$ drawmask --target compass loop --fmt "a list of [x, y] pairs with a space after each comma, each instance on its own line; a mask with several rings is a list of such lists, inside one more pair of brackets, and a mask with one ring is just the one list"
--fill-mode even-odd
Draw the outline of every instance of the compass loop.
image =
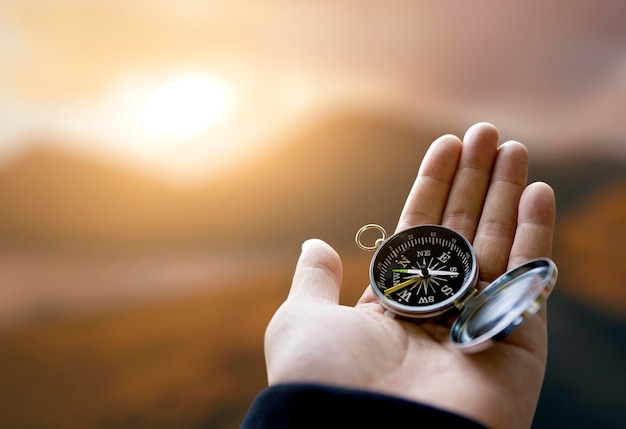
[[[384, 242], [387, 237], [387, 233], [383, 227], [377, 224], [366, 224], [358, 230], [355, 237], [355, 241], [358, 247], [364, 250], [371, 251], [375, 250]], [[368, 231], [373, 229], [378, 230], [382, 235], [382, 237], [377, 239], [373, 245], [365, 245], [361, 240], [362, 235], [367, 231]]]

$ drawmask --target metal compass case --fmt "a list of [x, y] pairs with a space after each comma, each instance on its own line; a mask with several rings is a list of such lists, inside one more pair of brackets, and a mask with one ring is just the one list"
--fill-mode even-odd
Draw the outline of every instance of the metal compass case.
[[[438, 225], [418, 225], [388, 237], [383, 227], [375, 224], [367, 224], [356, 233], [355, 241], [360, 248], [375, 251], [370, 267], [370, 279], [372, 288], [382, 306], [389, 312], [404, 318], [415, 319], [434, 318], [455, 309], [460, 312], [450, 331], [450, 341], [464, 352], [477, 352], [485, 349], [511, 333], [539, 310], [557, 282], [557, 266], [548, 258], [534, 259], [502, 275], [479, 293], [476, 287], [479, 275], [479, 268], [474, 250], [471, 245], [462, 235], [451, 229]], [[363, 245], [362, 238], [364, 233], [373, 229], [383, 234], [372, 246]]]

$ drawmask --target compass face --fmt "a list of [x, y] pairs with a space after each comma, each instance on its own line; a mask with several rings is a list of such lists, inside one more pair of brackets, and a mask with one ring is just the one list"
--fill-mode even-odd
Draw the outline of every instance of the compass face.
[[384, 307], [392, 312], [409, 317], [431, 317], [441, 314], [461, 302], [465, 296], [473, 290], [478, 277], [478, 269], [475, 254], [469, 242], [460, 234], [448, 228], [437, 225], [420, 225], [393, 235], [379, 246], [373, 258], [370, 269], [372, 287]]

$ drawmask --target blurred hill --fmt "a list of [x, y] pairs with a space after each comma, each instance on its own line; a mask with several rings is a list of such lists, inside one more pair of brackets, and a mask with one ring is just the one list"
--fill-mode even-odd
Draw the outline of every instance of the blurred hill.
[[610, 182], [572, 203], [572, 207], [559, 219], [555, 234], [555, 260], [562, 268], [560, 272], [560, 282], [564, 290], [572, 294], [587, 305], [626, 321], [626, 290], [623, 279], [626, 278], [626, 261], [621, 243], [626, 243], [626, 179], [620, 181]]
[[[218, 180], [190, 187], [177, 187], [126, 169], [73, 155], [41, 149], [26, 154], [0, 172], [0, 240], [4, 246], [93, 250], [119, 249], [196, 248], [239, 249], [299, 243], [305, 239], [314, 236], [327, 239], [339, 247], [349, 246], [358, 227], [372, 221], [392, 229], [426, 148], [439, 134], [426, 126], [421, 129], [386, 117], [360, 114], [340, 114], [322, 118], [284, 136], [274, 151]], [[556, 189], [560, 213], [569, 210], [577, 201], [626, 176], [626, 161], [569, 156], [546, 165], [533, 159], [530, 179], [547, 181]]]
[[615, 183], [623, 183], [626, 179], [626, 160], [618, 158], [612, 158], [605, 156], [599, 156], [592, 153], [576, 153], [572, 154], [565, 154], [558, 159], [546, 162], [540, 159], [532, 160], [529, 175], [529, 181], [544, 181], [550, 184], [556, 191], [558, 214], [567, 213], [570, 209], [575, 210], [587, 202], [588, 198], [608, 187], [613, 189]]
[[176, 188], [130, 171], [64, 153], [39, 150], [28, 154], [0, 172], [0, 239], [4, 244], [58, 248], [145, 248], [149, 246], [218, 247], [262, 246], [302, 240], [316, 234], [328, 237], [345, 237], [349, 242], [358, 227], [372, 221], [392, 225], [411, 184], [422, 156], [435, 134], [420, 132], [385, 118], [342, 115], [311, 124], [284, 137], [284, 143], [277, 145], [283, 150], [272, 152], [256, 162], [220, 180], [189, 188]]

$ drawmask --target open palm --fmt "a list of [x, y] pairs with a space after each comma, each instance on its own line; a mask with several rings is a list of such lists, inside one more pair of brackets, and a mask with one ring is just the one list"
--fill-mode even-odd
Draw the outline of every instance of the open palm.
[[[267, 329], [265, 338], [268, 379], [271, 385], [293, 382], [310, 382], [376, 391], [437, 406], [477, 420], [491, 427], [530, 427], [544, 376], [547, 353], [547, 334], [545, 308], [513, 334], [484, 352], [469, 355], [461, 352], [448, 342], [449, 327], [440, 321], [414, 323], [388, 317], [368, 286], [355, 307], [338, 305], [343, 270], [340, 257], [330, 246], [318, 239], [304, 242], [288, 298], [275, 314]], [[462, 140], [452, 135], [442, 136], [431, 145], [420, 167], [418, 175], [401, 214], [396, 232], [421, 224], [441, 224], [463, 234], [473, 245], [480, 269], [479, 288], [509, 269], [537, 257], [550, 256], [555, 217], [554, 193], [544, 182], [527, 185], [528, 153], [522, 144], [510, 141], [498, 146], [498, 131], [491, 124], [479, 123], [469, 129]]]

